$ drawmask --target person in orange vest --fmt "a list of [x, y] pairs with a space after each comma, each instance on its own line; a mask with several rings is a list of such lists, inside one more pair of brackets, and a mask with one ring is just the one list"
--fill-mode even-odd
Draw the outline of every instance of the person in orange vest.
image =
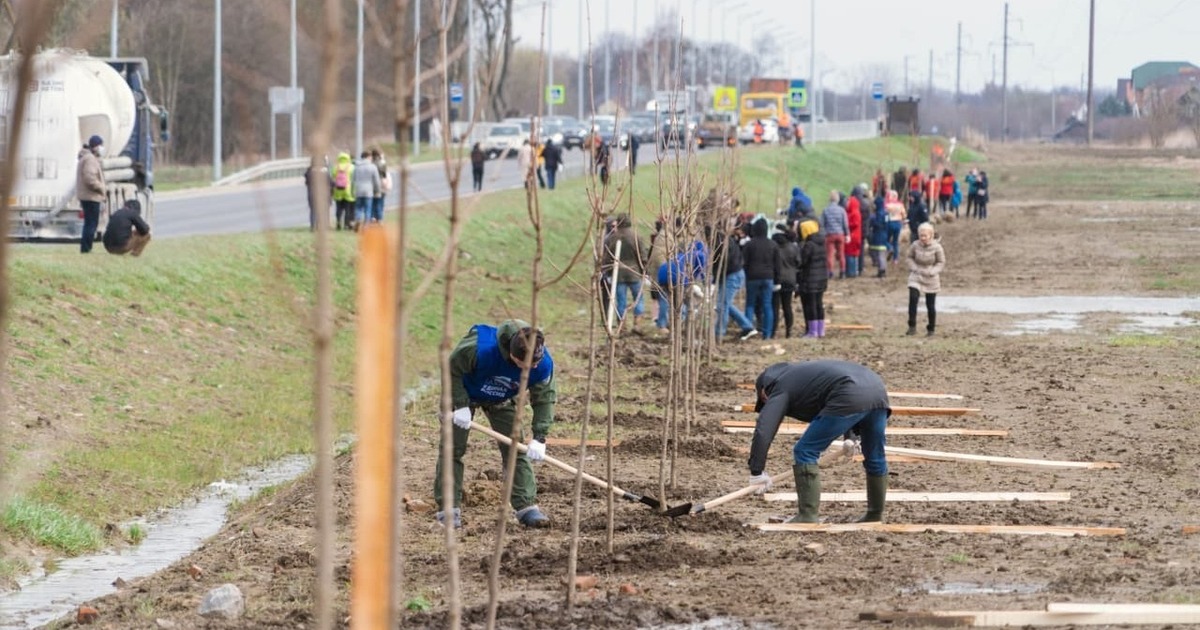
[[911, 193], [915, 192], [924, 197], [925, 179], [919, 168], [914, 168], [908, 180], [909, 196], [911, 200]]
[[938, 196], [940, 208], [942, 213], [947, 213], [950, 208], [950, 204], [953, 194], [955, 186], [955, 179], [952, 173], [949, 169], [944, 169], [940, 182], [939, 196]]
[[805, 151], [803, 144], [804, 134], [803, 127], [798, 120], [795, 124], [794, 136], [797, 147]]
[[754, 143], [759, 144], [763, 143], [763, 138], [765, 131], [764, 127], [761, 120], [756, 120], [753, 127]]

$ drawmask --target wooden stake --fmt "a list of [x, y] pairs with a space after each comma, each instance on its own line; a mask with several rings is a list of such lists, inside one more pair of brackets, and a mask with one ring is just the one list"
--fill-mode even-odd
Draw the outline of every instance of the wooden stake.
[[1191, 535], [1200, 533], [1200, 525], [1183, 525], [1181, 531], [1182, 535]]
[[[887, 502], [1019, 502], [1042, 501], [1069, 501], [1071, 497], [1070, 492], [917, 492], [892, 490], [887, 493]], [[821, 502], [866, 502], [866, 491], [860, 492], [828, 492], [821, 495]], [[763, 495], [764, 501], [793, 502], [797, 499], [796, 493], [768, 493]]]
[[[986, 463], [998, 465], [1043, 468], [1111, 469], [1120, 467], [1120, 463], [1110, 462], [1092, 462], [1027, 459], [1007, 457], [946, 452], [887, 446], [885, 452], [919, 457], [926, 459], [945, 461]], [[841, 442], [836, 440], [830, 448], [841, 448]]]
[[[881, 611], [860, 613], [859, 619], [865, 621], [900, 622], [904, 625], [926, 625], [943, 627], [1040, 626], [1127, 625], [1147, 624], [1152, 625], [1200, 623], [1200, 607], [1194, 605], [1082, 604], [1062, 604], [1050, 603], [1045, 611], [952, 611], [901, 612]], [[1061, 606], [1067, 606], [1078, 611], [1057, 610]]]
[[[963, 396], [958, 394], [927, 392], [897, 391], [888, 391], [889, 397], [896, 398], [909, 398], [939, 400], [964, 400]], [[755, 385], [752, 383], [737, 383], [736, 388], [754, 391]]]
[[866, 523], [766, 523], [755, 526], [761, 531], [774, 532], [843, 533], [847, 532], [870, 531], [896, 533], [914, 533], [933, 532], [946, 533], [979, 534], [1044, 535], [1065, 537], [1080, 536], [1123, 536], [1126, 532], [1125, 528], [1021, 525], [982, 525], [936, 524]]
[[395, 321], [395, 245], [383, 226], [368, 226], [361, 232], [357, 268], [357, 307], [355, 392], [357, 444], [355, 462], [355, 530], [351, 596], [351, 623], [354, 628], [381, 628], [387, 625], [391, 607], [392, 548], [389, 533], [393, 531], [392, 520], [395, 513], [392, 487], [393, 441], [392, 436], [394, 401], [393, 376]]
[[[1009, 433], [1007, 430], [995, 430], [956, 428], [887, 426], [886, 435], [961, 436], [1007, 437]], [[721, 425], [725, 433], [753, 433], [755, 423], [751, 421], [722, 421]], [[783, 423], [779, 430], [779, 434], [792, 435], [803, 434], [808, 426], [808, 423]]]
[[858, 331], [866, 331], [873, 330], [873, 325], [857, 324], [834, 324], [826, 323], [826, 329], [831, 330]]

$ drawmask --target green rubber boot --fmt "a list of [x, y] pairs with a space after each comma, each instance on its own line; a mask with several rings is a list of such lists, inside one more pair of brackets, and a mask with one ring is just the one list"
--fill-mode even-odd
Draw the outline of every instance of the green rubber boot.
[[804, 464], [802, 465], [793, 465], [794, 477], [797, 494], [797, 514], [785, 522], [792, 523], [817, 523], [821, 492], [820, 469], [818, 464]]
[[867, 502], [867, 512], [856, 522], [882, 522], [882, 518], [884, 510], [888, 485], [888, 478], [886, 474], [881, 476], [867, 475], [866, 480]]

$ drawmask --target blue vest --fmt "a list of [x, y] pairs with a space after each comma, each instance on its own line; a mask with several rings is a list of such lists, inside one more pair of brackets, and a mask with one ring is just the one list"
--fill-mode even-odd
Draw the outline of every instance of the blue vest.
[[[506, 401], [517, 396], [522, 369], [507, 359], [507, 349], [502, 350], [499, 345], [496, 327], [479, 324], [472, 327], [477, 336], [476, 362], [475, 369], [463, 377], [463, 383], [472, 402], [487, 404], [494, 404]], [[539, 364], [531, 369], [528, 382], [530, 386], [549, 380], [553, 373], [553, 362], [548, 349]]]

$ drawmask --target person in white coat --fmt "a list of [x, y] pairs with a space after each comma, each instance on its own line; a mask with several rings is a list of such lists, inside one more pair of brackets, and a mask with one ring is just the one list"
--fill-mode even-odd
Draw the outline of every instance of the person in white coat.
[[928, 316], [927, 336], [933, 336], [935, 332], [936, 318], [936, 299], [940, 286], [940, 275], [945, 263], [945, 254], [942, 246], [935, 236], [935, 230], [931, 223], [925, 222], [920, 224], [917, 231], [918, 239], [910, 245], [908, 259], [909, 275], [907, 283], [909, 290], [907, 335], [915, 335], [917, 308], [920, 294], [924, 292]]
[[528, 139], [526, 139], [518, 151], [517, 156], [518, 167], [522, 182], [527, 189], [532, 179], [533, 157], [533, 149]]

